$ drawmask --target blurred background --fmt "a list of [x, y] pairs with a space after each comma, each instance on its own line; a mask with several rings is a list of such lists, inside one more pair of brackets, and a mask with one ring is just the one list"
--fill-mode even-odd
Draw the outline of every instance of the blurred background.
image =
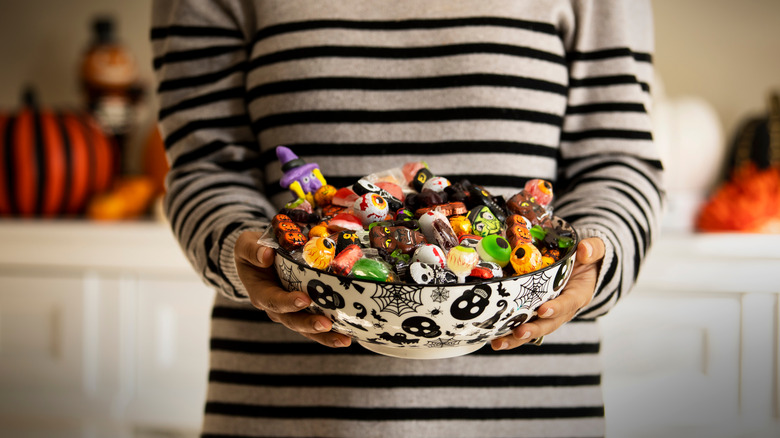
[[[104, 186], [79, 200], [71, 194], [69, 212], [57, 220], [0, 219], [0, 436], [21, 436], [195, 436], [199, 424], [206, 379], [208, 316], [212, 295], [193, 275], [160, 217], [161, 179], [166, 166], [155, 128], [156, 107], [149, 37], [151, 0], [45, 0], [5, 1], [0, 3], [0, 120], [20, 120], [23, 101], [82, 121], [93, 138], [120, 142], [120, 155], [103, 157], [113, 163], [114, 174], [95, 177]], [[777, 167], [780, 160], [780, 109], [771, 97], [780, 90], [780, 1], [772, 0], [653, 0], [656, 31], [654, 106], [655, 135], [667, 167], [669, 204], [662, 238], [649, 259], [634, 294], [605, 319], [605, 386], [610, 437], [776, 436], [780, 422], [779, 305], [780, 190]], [[85, 111], [96, 119], [100, 129], [81, 119]], [[117, 66], [100, 65], [110, 58]]]

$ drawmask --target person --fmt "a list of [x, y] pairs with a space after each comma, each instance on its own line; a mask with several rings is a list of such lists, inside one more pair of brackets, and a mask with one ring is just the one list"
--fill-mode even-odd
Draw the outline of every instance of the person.
[[[202, 433], [204, 437], [592, 437], [605, 435], [597, 320], [628, 294], [658, 230], [663, 201], [662, 168], [651, 134], [649, 85], [652, 78], [652, 13], [648, 0], [557, 0], [548, 2], [496, 0], [370, 2], [365, 0], [311, 1], [155, 1], [151, 34], [160, 108], [159, 122], [170, 164], [165, 210], [173, 231], [197, 273], [217, 291], [212, 314], [210, 370]], [[308, 163], [317, 163], [330, 185], [348, 186], [362, 176], [413, 161], [425, 161], [436, 174], [485, 186], [493, 195], [512, 196], [532, 177], [555, 183], [555, 214], [571, 222], [583, 238], [571, 280], [560, 296], [539, 308], [539, 317], [470, 355], [440, 360], [407, 360], [373, 354], [332, 329], [330, 319], [303, 311], [312, 300], [302, 291], [284, 292], [272, 268], [273, 250], [257, 244], [270, 219], [292, 196], [280, 186], [281, 167], [273, 151], [284, 144]], [[544, 336], [544, 344], [524, 346]]]

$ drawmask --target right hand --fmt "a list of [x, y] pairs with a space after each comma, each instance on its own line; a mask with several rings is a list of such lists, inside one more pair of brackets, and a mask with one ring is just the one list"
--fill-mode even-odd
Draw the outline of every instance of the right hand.
[[345, 347], [350, 345], [352, 338], [331, 331], [332, 323], [326, 316], [312, 314], [305, 311], [312, 301], [308, 295], [301, 291], [288, 291], [280, 287], [278, 278], [273, 267], [275, 252], [272, 248], [266, 247], [257, 243], [262, 233], [251, 231], [242, 232], [235, 244], [234, 255], [238, 274], [249, 295], [252, 304], [257, 308], [266, 312], [270, 319], [312, 340], [329, 347]]

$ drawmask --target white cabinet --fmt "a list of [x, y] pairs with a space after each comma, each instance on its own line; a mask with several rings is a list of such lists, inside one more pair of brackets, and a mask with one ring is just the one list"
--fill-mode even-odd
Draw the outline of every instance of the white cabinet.
[[604, 383], [609, 437], [647, 437], [688, 438], [779, 437], [780, 433], [778, 347], [780, 343], [778, 298], [780, 294], [780, 236], [724, 235], [667, 235], [652, 252], [633, 292], [601, 321], [605, 364]]
[[[136, 437], [139, 430], [173, 430], [196, 436], [201, 419], [207, 379], [209, 313], [214, 294], [194, 274], [165, 225], [158, 223], [130, 223], [106, 225], [83, 222], [0, 222], [0, 437]], [[780, 437], [780, 302], [780, 236], [668, 234], [653, 248], [634, 291], [601, 321], [604, 337], [604, 386], [609, 438], [689, 438]]]
[[166, 429], [197, 433], [202, 414], [207, 376], [209, 314], [214, 295], [192, 272], [165, 225], [153, 223], [102, 225], [83, 222], [9, 222], [0, 222], [0, 436], [136, 437], [138, 430]]

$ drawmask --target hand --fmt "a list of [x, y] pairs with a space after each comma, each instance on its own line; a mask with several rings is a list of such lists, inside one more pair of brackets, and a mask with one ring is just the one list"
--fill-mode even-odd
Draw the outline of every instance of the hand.
[[578, 245], [576, 259], [572, 269], [571, 279], [558, 297], [543, 304], [537, 310], [538, 318], [532, 322], [522, 324], [513, 330], [511, 334], [494, 340], [491, 343], [493, 350], [499, 350], [515, 348], [532, 340], [551, 333], [567, 322], [574, 318], [577, 312], [589, 303], [594, 295], [599, 271], [600, 264], [605, 254], [605, 244], [600, 238], [589, 238], [581, 241]]
[[310, 339], [330, 347], [345, 347], [350, 345], [351, 341], [350, 337], [330, 331], [333, 325], [330, 319], [324, 316], [311, 314], [305, 311], [311, 302], [310, 296], [301, 291], [294, 291], [290, 292], [280, 287], [277, 276], [272, 266], [274, 261], [275, 251], [271, 248], [259, 245], [257, 242], [261, 235], [259, 232], [247, 231], [241, 234], [236, 242], [234, 250], [235, 261], [238, 274], [249, 295], [252, 304], [257, 308], [266, 312], [270, 319]]

